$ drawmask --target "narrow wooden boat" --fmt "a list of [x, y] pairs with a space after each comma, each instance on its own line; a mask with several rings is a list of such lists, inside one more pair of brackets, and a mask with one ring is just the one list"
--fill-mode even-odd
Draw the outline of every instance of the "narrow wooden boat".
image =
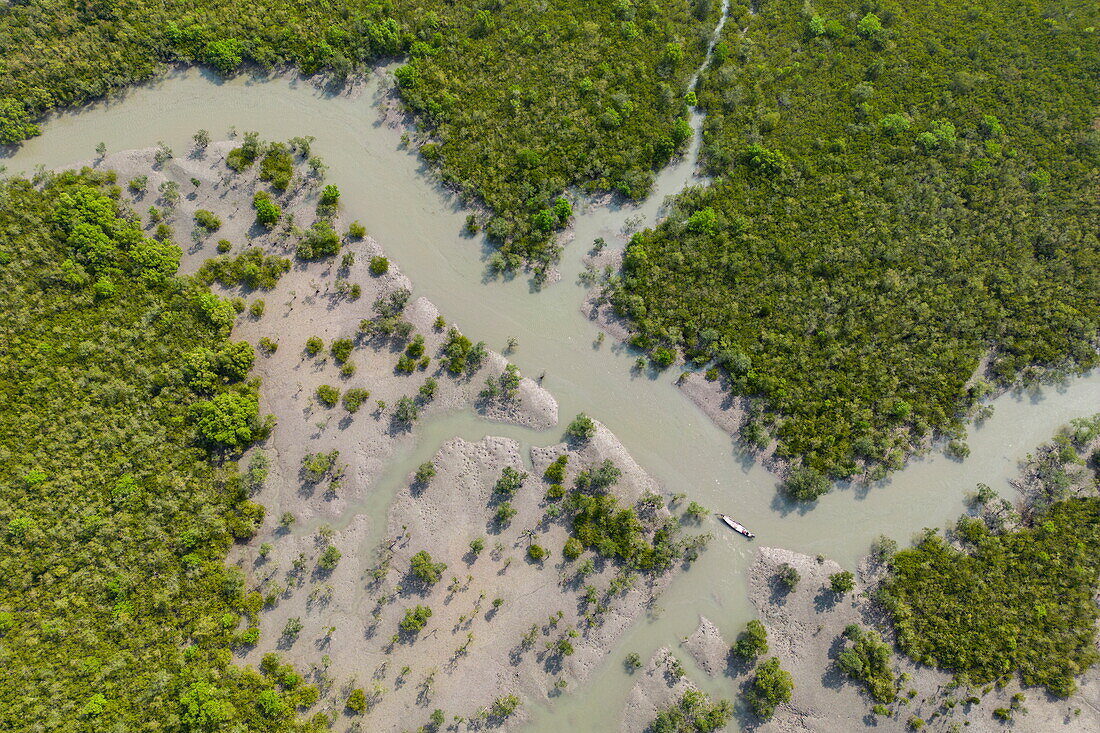
[[725, 524], [735, 531], [744, 536], [750, 538], [755, 538], [755, 534], [749, 530], [744, 526], [727, 515], [723, 514], [718, 515]]

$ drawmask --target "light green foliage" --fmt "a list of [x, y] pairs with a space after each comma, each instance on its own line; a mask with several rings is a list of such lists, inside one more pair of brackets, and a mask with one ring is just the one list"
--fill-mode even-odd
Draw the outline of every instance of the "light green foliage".
[[305, 479], [311, 483], [319, 482], [335, 470], [339, 456], [339, 450], [334, 450], [327, 453], [321, 452], [307, 454], [302, 461], [302, 468]]
[[513, 694], [509, 694], [496, 699], [490, 708], [490, 716], [497, 720], [504, 720], [511, 716], [520, 705], [519, 697]]
[[431, 554], [423, 550], [418, 552], [411, 558], [410, 569], [412, 574], [420, 581], [428, 585], [432, 585], [436, 583], [440, 580], [442, 573], [448, 566], [444, 563], [433, 563]]
[[742, 660], [751, 661], [768, 652], [766, 629], [760, 621], [754, 619], [747, 622], [746, 628], [738, 636], [732, 648], [732, 652]]
[[841, 651], [837, 659], [837, 666], [850, 677], [864, 682], [872, 698], [878, 703], [891, 703], [897, 698], [897, 686], [891, 664], [891, 647], [881, 639], [875, 631], [864, 631], [854, 624], [846, 628], [844, 635], [852, 644]]
[[194, 215], [194, 220], [197, 226], [203, 229], [207, 232], [213, 232], [219, 229], [222, 224], [221, 220], [218, 216], [211, 212], [203, 209], [198, 209]]
[[455, 327], [448, 329], [448, 336], [443, 348], [447, 369], [454, 374], [472, 374], [480, 368], [487, 351], [484, 342], [473, 343], [459, 332]]
[[542, 562], [549, 554], [547, 550], [538, 544], [531, 544], [527, 550], [527, 554], [530, 559], [536, 562]]
[[330, 572], [335, 569], [342, 555], [342, 554], [334, 545], [327, 545], [318, 560], [318, 568], [326, 572]]
[[407, 610], [404, 617], [399, 624], [401, 631], [412, 634], [416, 634], [426, 626], [428, 620], [432, 614], [431, 607], [418, 605]]
[[280, 277], [290, 269], [291, 261], [287, 258], [266, 254], [261, 247], [251, 247], [236, 256], [222, 255], [213, 257], [204, 262], [196, 276], [203, 283], [210, 284], [216, 281], [227, 287], [241, 285], [251, 289], [269, 289], [274, 288]]
[[255, 194], [253, 198], [253, 206], [256, 211], [256, 222], [270, 229], [279, 221], [282, 216], [282, 210], [280, 206], [274, 202], [269, 193], [265, 191], [260, 191]]
[[339, 200], [340, 194], [339, 190], [335, 185], [329, 184], [324, 187], [319, 198], [319, 204], [323, 206], [335, 206]]
[[330, 346], [330, 351], [338, 364], [342, 364], [349, 359], [353, 351], [354, 345], [351, 339], [343, 338], [334, 340]]
[[[836, 480], [869, 470], [872, 477], [901, 466], [905, 455], [938, 430], [956, 438], [976, 394], [966, 386], [983, 355], [992, 350], [991, 374], [998, 383], [1095, 365], [1100, 302], [1095, 296], [1100, 247], [1095, 236], [1100, 132], [1094, 125], [1100, 81], [1080, 59], [1100, 56], [1100, 5], [1079, 0], [1056, 0], [1040, 10], [1026, 0], [987, 0], [947, 6], [927, 0], [883, 6], [824, 0], [807, 9], [799, 3], [762, 3], [753, 15], [734, 5], [714, 60], [701, 77], [697, 100], [706, 113], [703, 156], [714, 184], [682, 193], [658, 229], [637, 234], [626, 250], [622, 283], [611, 299], [638, 331], [633, 344], [646, 351], [678, 348], [694, 365], [718, 364], [727, 389], [755, 399], [776, 417], [777, 456]], [[810, 499], [829, 486], [816, 481], [791, 495]]]
[[295, 250], [296, 257], [302, 260], [310, 261], [335, 256], [339, 251], [341, 242], [339, 236], [332, 227], [331, 223], [326, 221], [317, 221], [307, 229]]
[[569, 537], [564, 544], [563, 555], [570, 560], [576, 560], [583, 552], [583, 546], [579, 540], [575, 537]]
[[898, 552], [891, 560], [892, 573], [884, 588], [899, 646], [917, 661], [965, 675], [975, 684], [986, 683], [1015, 670], [1026, 685], [1043, 685], [1055, 695], [1066, 696], [1075, 690], [1074, 676], [1096, 662], [1095, 627], [1098, 611], [1091, 594], [1100, 572], [1100, 498], [1074, 498], [1056, 503], [1033, 518], [1033, 525], [999, 533], [990, 531], [982, 521], [964, 518], [957, 528], [959, 538], [967, 544], [965, 552], [955, 550], [936, 534], [928, 534], [916, 547]]
[[346, 411], [354, 414], [370, 396], [370, 392], [364, 388], [350, 388], [344, 392], [342, 402]]
[[485, 546], [485, 542], [484, 538], [478, 537], [471, 541], [469, 546], [471, 552], [474, 556], [478, 556], [483, 550]]
[[354, 713], [360, 714], [364, 712], [367, 707], [365, 694], [362, 688], [355, 688], [349, 695], [346, 702], [346, 707]]
[[[193, 405], [205, 402], [217, 413], [223, 393], [249, 418], [254, 414], [255, 387], [246, 385], [248, 354], [231, 347], [217, 303], [196, 280], [175, 278], [179, 252], [170, 242], [149, 242], [102, 191], [104, 175], [56, 175], [39, 188], [17, 178], [0, 182], [0, 331], [5, 348], [0, 355], [5, 401], [0, 420], [3, 459], [0, 483], [0, 571], [5, 579], [0, 616], [4, 674], [0, 675], [0, 730], [139, 730], [151, 721], [177, 720], [180, 728], [290, 731], [300, 692], [279, 686], [269, 675], [231, 665], [237, 632], [220, 621], [228, 615], [254, 623], [256, 608], [237, 574], [222, 562], [235, 538], [250, 537], [264, 516], [231, 464], [211, 464]], [[198, 395], [184, 377], [197, 353], [201, 364], [216, 366], [215, 377]], [[243, 448], [244, 432], [210, 419], [210, 432]], [[116, 291], [111, 298], [97, 298], [91, 284], [107, 271]]]
[[311, 357], [317, 355], [323, 348], [324, 344], [322, 339], [316, 336], [312, 336], [307, 339], [305, 346], [306, 353]]
[[335, 407], [339, 400], [340, 396], [340, 390], [329, 385], [320, 385], [315, 392], [319, 403], [327, 408]]
[[[723, 729], [733, 716], [734, 709], [732, 704], [724, 699], [712, 704], [707, 694], [692, 688], [685, 691], [677, 702], [660, 712], [647, 730], [657, 733], [709, 733]], [[636, 665], [640, 665], [640, 660], [635, 660]]]
[[778, 658], [773, 657], [757, 668], [755, 676], [747, 688], [744, 696], [750, 707], [757, 716], [764, 719], [770, 718], [779, 704], [787, 702], [791, 699], [794, 685], [790, 673], [782, 669]]

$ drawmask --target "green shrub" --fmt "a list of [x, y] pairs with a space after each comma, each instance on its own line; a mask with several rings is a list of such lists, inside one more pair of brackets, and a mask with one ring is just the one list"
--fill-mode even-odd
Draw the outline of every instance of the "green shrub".
[[753, 712], [762, 719], [770, 719], [778, 705], [787, 702], [791, 699], [794, 685], [790, 673], [782, 669], [778, 658], [773, 657], [758, 667], [755, 676], [745, 692], [745, 698]]
[[433, 563], [431, 555], [426, 551], [420, 551], [412, 557], [410, 566], [412, 574], [419, 580], [428, 585], [432, 585], [436, 583], [440, 580], [442, 573], [448, 566], [444, 563]]
[[321, 193], [319, 200], [320, 205], [325, 206], [332, 206], [336, 205], [339, 199], [340, 195], [339, 189], [334, 185], [330, 184], [325, 186]]
[[218, 230], [222, 226], [222, 222], [220, 218], [212, 212], [200, 209], [194, 213], [194, 220], [197, 226], [208, 232], [213, 232]]
[[349, 695], [346, 701], [346, 708], [356, 714], [360, 714], [365, 711], [367, 706], [364, 691], [360, 688], [355, 688]]
[[848, 571], [842, 571], [829, 576], [831, 590], [840, 596], [853, 590], [855, 585], [854, 580], [854, 575]]
[[305, 350], [308, 356], [316, 356], [323, 348], [324, 344], [322, 339], [316, 336], [312, 336], [307, 339], [305, 346]]
[[536, 562], [542, 562], [549, 554], [544, 548], [537, 544], [532, 544], [528, 547], [527, 554], [530, 559]]
[[344, 392], [343, 399], [343, 405], [346, 411], [353, 414], [369, 399], [371, 393], [367, 390], [363, 388], [350, 388]]
[[335, 407], [339, 401], [340, 395], [340, 390], [329, 385], [322, 385], [317, 388], [316, 393], [317, 399], [324, 407], [329, 408]]
[[376, 256], [371, 258], [369, 269], [370, 273], [376, 277], [386, 274], [389, 269], [389, 263], [388, 258], [381, 256]]
[[744, 661], [751, 661], [768, 652], [767, 636], [765, 627], [759, 620], [750, 620], [747, 624], [745, 630], [739, 634], [732, 648], [732, 653]]
[[399, 624], [401, 631], [412, 634], [416, 634], [426, 626], [428, 618], [432, 616], [432, 610], [426, 606], [417, 605], [407, 610], [404, 617]]
[[576, 560], [583, 552], [583, 546], [577, 538], [573, 537], [569, 537], [564, 544], [563, 555], [570, 560]]
[[323, 221], [317, 221], [306, 232], [296, 248], [296, 256], [302, 260], [311, 261], [334, 256], [340, 251], [340, 239], [338, 235], [332, 228], [330, 223]]
[[270, 229], [282, 218], [282, 210], [280, 206], [273, 201], [269, 193], [262, 191], [256, 193], [253, 198], [253, 206], [256, 211], [256, 222]]
[[596, 432], [596, 426], [594, 421], [586, 415], [582, 413], [576, 416], [566, 429], [566, 435], [573, 439], [583, 441], [592, 438]]
[[330, 351], [338, 364], [342, 364], [350, 358], [354, 345], [351, 339], [344, 338], [334, 340], [330, 346]]

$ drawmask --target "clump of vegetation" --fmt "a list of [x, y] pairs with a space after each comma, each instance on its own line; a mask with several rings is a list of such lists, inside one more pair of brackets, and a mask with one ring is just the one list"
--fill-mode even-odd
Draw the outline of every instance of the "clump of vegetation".
[[433, 585], [440, 580], [443, 572], [448, 566], [444, 563], [433, 563], [430, 553], [422, 550], [416, 553], [411, 559], [410, 569], [413, 576], [426, 585]]
[[341, 338], [333, 341], [330, 345], [330, 351], [337, 363], [342, 364], [349, 359], [353, 351], [354, 345], [351, 339]]
[[253, 198], [253, 207], [256, 212], [256, 222], [271, 230], [282, 217], [282, 208], [274, 201], [269, 193], [265, 191], [260, 191], [255, 194]]
[[723, 729], [733, 716], [734, 709], [732, 704], [724, 699], [713, 704], [706, 694], [693, 688], [685, 691], [677, 702], [660, 712], [647, 730], [657, 733], [709, 733]]
[[349, 695], [346, 701], [346, 708], [356, 714], [362, 714], [366, 709], [367, 705], [364, 691], [360, 688], [355, 688]]
[[326, 546], [324, 550], [321, 554], [318, 561], [318, 568], [325, 572], [330, 572], [335, 569], [342, 555], [336, 547], [330, 544]]
[[585, 441], [593, 437], [596, 432], [596, 426], [594, 421], [586, 415], [582, 413], [576, 416], [566, 428], [566, 435], [572, 439], [579, 441]]
[[732, 653], [743, 661], [751, 661], [768, 652], [768, 647], [766, 629], [760, 621], [754, 619], [747, 622], [745, 630], [740, 633], [731, 649]]
[[496, 699], [491, 706], [489, 712], [490, 717], [498, 721], [507, 719], [518, 709], [520, 702], [519, 697], [513, 694], [509, 694]]
[[402, 631], [411, 634], [415, 634], [422, 630], [426, 625], [428, 620], [432, 615], [432, 611], [430, 607], [418, 605], [407, 610], [402, 620], [400, 621], [399, 626]]
[[327, 408], [334, 408], [339, 401], [340, 395], [340, 390], [329, 385], [320, 385], [316, 391], [316, 396], [320, 404]]
[[1026, 685], [1042, 685], [1055, 695], [1068, 696], [1077, 688], [1073, 677], [1096, 662], [1095, 627], [1098, 611], [1091, 597], [1100, 571], [1100, 499], [1089, 497], [1057, 501], [1045, 511], [1036, 513], [1028, 526], [996, 532], [977, 519], [963, 518], [956, 528], [956, 537], [966, 545], [958, 551], [934, 533], [928, 533], [915, 547], [893, 554], [884, 593], [900, 648], [919, 662], [965, 675], [974, 685], [989, 682], [1015, 670]]
[[527, 553], [528, 557], [533, 561], [541, 563], [549, 554], [547, 550], [538, 544], [531, 544], [528, 548]]
[[569, 459], [568, 454], [562, 454], [555, 459], [547, 468], [544, 473], [544, 478], [552, 483], [559, 484], [563, 482], [565, 477], [565, 469]]
[[281, 276], [290, 270], [291, 264], [289, 259], [273, 255], [266, 255], [261, 247], [251, 247], [236, 256], [221, 255], [213, 257], [205, 261], [196, 275], [201, 282], [208, 285], [215, 281], [227, 287], [241, 285], [251, 289], [262, 289], [266, 290], [274, 288]]
[[317, 483], [336, 470], [339, 454], [339, 450], [334, 450], [327, 453], [321, 452], [307, 454], [302, 460], [302, 470], [307, 481], [311, 483]]
[[369, 270], [371, 274], [377, 277], [386, 274], [389, 269], [389, 263], [388, 258], [381, 256], [375, 256], [370, 259]]
[[839, 596], [850, 592], [855, 588], [854, 575], [849, 571], [843, 571], [829, 575], [831, 591]]
[[307, 339], [305, 346], [305, 351], [308, 356], [312, 357], [320, 353], [324, 346], [323, 340], [320, 337], [312, 336]]
[[294, 171], [294, 161], [287, 145], [282, 143], [272, 143], [267, 145], [260, 164], [259, 178], [264, 181], [268, 181], [275, 190], [281, 192], [286, 190], [292, 180]]
[[757, 667], [756, 674], [745, 691], [745, 699], [754, 713], [763, 720], [771, 717], [778, 705], [790, 701], [794, 686], [790, 673], [782, 669], [778, 658], [773, 657]]
[[632, 652], [628, 654], [624, 660], [624, 666], [627, 672], [632, 674], [643, 665], [639, 654], [635, 652]]
[[324, 221], [317, 221], [305, 232], [302, 239], [298, 244], [295, 251], [296, 257], [302, 260], [310, 261], [335, 256], [339, 251], [341, 243], [339, 235], [333, 229], [331, 223]]
[[369, 399], [371, 393], [366, 388], [350, 388], [344, 392], [342, 403], [346, 411], [353, 414]]
[[319, 198], [319, 204], [322, 206], [335, 206], [340, 198], [340, 193], [338, 187], [329, 183], [323, 189]]
[[494, 486], [494, 492], [498, 495], [507, 498], [512, 498], [527, 478], [527, 474], [510, 467], [505, 466], [502, 470], [501, 475], [496, 482]]
[[784, 563], [779, 566], [776, 576], [776, 581], [786, 592], [790, 592], [794, 590], [801, 579], [800, 572], [788, 563]]
[[844, 635], [851, 644], [844, 649], [837, 658], [837, 666], [850, 677], [863, 682], [874, 700], [879, 703], [891, 703], [897, 698], [897, 685], [891, 666], [891, 653], [890, 646], [881, 640], [875, 631], [865, 631], [853, 624], [845, 629]]
[[216, 231], [222, 226], [222, 220], [215, 214], [207, 210], [199, 209], [195, 213], [193, 217], [196, 225], [208, 233]]
[[420, 465], [414, 475], [415, 484], [427, 486], [436, 475], [436, 468], [432, 462], [425, 462]]

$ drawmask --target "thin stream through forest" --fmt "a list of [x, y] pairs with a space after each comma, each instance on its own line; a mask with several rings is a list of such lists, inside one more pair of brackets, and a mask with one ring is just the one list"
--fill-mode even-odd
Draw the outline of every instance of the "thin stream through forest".
[[[597, 326], [580, 310], [586, 293], [576, 282], [584, 269], [582, 259], [594, 239], [601, 236], [612, 246], [623, 246], [631, 226], [655, 224], [666, 197], [700, 181], [695, 175], [703, 116], [692, 113], [693, 136], [687, 154], [658, 174], [652, 195], [640, 204], [578, 204], [573, 241], [566, 245], [560, 265], [562, 281], [534, 294], [526, 278], [485, 282], [487, 243], [461, 235], [466, 213], [455, 196], [435, 184], [402, 140], [403, 127], [382, 121], [391, 81], [383, 70], [373, 74], [360, 94], [333, 96], [298, 78], [217, 80], [196, 69], [176, 71], [163, 81], [133, 89], [120, 99], [49, 119], [42, 132], [4, 162], [11, 172], [31, 172], [37, 165], [54, 168], [90, 158], [99, 141], [112, 150], [147, 147], [163, 141], [182, 155], [197, 128], [209, 129], [217, 139], [232, 128], [257, 131], [267, 140], [314, 134], [314, 150], [330, 165], [329, 180], [339, 186], [348, 218], [359, 218], [414, 283], [415, 294], [428, 297], [469, 336], [502, 350], [509, 337], [518, 337], [519, 349], [509, 357], [529, 376], [547, 372], [543, 384], [559, 400], [563, 423], [582, 410], [609, 426], [636, 460], [671, 493], [681, 492], [711, 509], [730, 513], [758, 533], [757, 544], [828, 556], [851, 569], [875, 536], [885, 533], [905, 542], [924, 527], [942, 527], [963, 512], [965, 494], [981, 481], [1005, 493], [1021, 459], [1069, 419], [1095, 412], [1100, 404], [1100, 373], [1073, 378], [1064, 385], [1003, 395], [994, 401], [995, 414], [970, 434], [971, 456], [959, 463], [937, 452], [912, 461], [908, 467], [880, 485], [836, 489], [811, 508], [794, 506], [776, 497], [776, 477], [745, 455], [675, 387], [676, 369], [655, 376], [631, 371], [636, 354], [609, 339], [599, 344]], [[662, 645], [674, 648], [706, 614], [730, 640], [750, 617], [744, 572], [752, 560], [754, 545], [710, 520], [703, 525], [715, 538], [694, 568], [675, 580], [659, 601], [660, 613], [636, 623], [587, 684], [545, 705], [533, 703], [531, 730], [613, 730], [633, 679], [623, 671], [622, 658], [630, 650], [646, 657]], [[542, 433], [489, 423], [466, 411], [434, 417], [418, 426], [416, 443], [403, 448], [365, 501], [328, 521], [337, 526], [366, 511], [379, 529], [392, 496], [409, 472], [451, 437], [509, 436], [526, 446], [557, 443], [561, 430]], [[735, 692], [724, 679], [711, 680], [697, 671], [691, 675], [707, 691], [730, 698]]]

